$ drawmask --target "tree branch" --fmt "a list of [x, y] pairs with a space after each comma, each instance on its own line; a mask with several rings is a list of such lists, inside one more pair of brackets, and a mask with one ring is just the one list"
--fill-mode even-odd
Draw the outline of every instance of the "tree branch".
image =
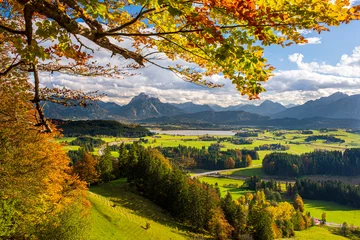
[[8, 32], [16, 34], [25, 34], [25, 31], [12, 29], [12, 28], [5, 26], [1, 24], [0, 25], [0, 29], [2, 29]]
[[59, 25], [65, 29], [70, 33], [80, 35], [86, 38], [95, 43], [99, 46], [110, 51], [115, 54], [119, 54], [126, 59], [132, 59], [136, 62], [141, 66], [144, 66], [144, 59], [142, 55], [124, 48], [118, 46], [110, 42], [108, 38], [99, 35], [95, 32], [88, 28], [82, 25], [75, 20], [69, 17], [66, 13], [61, 11], [58, 7], [50, 2], [46, 1], [34, 1], [28, 2], [28, 0], [15, 0], [20, 4], [24, 5], [30, 2], [34, 8], [38, 13], [56, 21]]
[[32, 17], [34, 12], [33, 7], [29, 4], [25, 4], [24, 10], [25, 28], [25, 33], [27, 37], [27, 42], [30, 47], [32, 40], [33, 29], [32, 26]]
[[5, 71], [0, 73], [0, 76], [4, 76], [8, 74], [12, 69], [24, 63], [24, 61], [20, 61], [15, 64], [10, 65]]
[[48, 123], [46, 119], [42, 108], [40, 104], [40, 82], [38, 70], [36, 64], [32, 64], [34, 76], [34, 81], [35, 89], [34, 87], [35, 94], [34, 99], [31, 101], [36, 104], [35, 105], [36, 111], [37, 111], [39, 115], [40, 121], [37, 125], [40, 126], [42, 126], [41, 125], [45, 127], [45, 131], [42, 132], [47, 132], [51, 133], [52, 131], [52, 130]]
[[72, 0], [59, 0], [62, 2], [66, 4], [71, 8], [75, 10], [86, 23], [91, 29], [101, 31], [102, 33], [103, 29], [102, 26], [98, 21], [94, 19], [83, 10], [76, 1]]
[[147, 13], [151, 12], [157, 9], [154, 8], [150, 9], [143, 11], [143, 10], [145, 7], [145, 5], [144, 5], [137, 16], [128, 22], [118, 27], [112, 29], [108, 31], [107, 32], [107, 33], [111, 33], [119, 31], [133, 24], [137, 21], [144, 15]]
[[[143, 33], [126, 33], [112, 32], [108, 32], [98, 33], [99, 36], [157, 36], [170, 35], [182, 33], [192, 33], [205, 31], [205, 29], [200, 28], [198, 29], [191, 29], [185, 30], [181, 29], [176, 31], [166, 32]], [[218, 27], [221, 29], [228, 29], [246, 27], [271, 27], [280, 26], [291, 25], [295, 25], [297, 24], [290, 23], [286, 24], [284, 23], [281, 23], [277, 24], [266, 24], [250, 25], [246, 24], [242, 25], [220, 26]]]

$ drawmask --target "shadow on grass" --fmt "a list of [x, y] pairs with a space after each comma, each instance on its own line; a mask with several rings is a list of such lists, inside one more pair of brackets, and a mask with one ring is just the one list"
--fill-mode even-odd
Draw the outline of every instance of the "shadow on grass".
[[241, 169], [237, 171], [232, 172], [231, 176], [241, 176], [250, 177], [255, 175], [259, 177], [267, 176], [261, 167], [258, 168], [247, 168]]
[[304, 199], [304, 203], [311, 206], [311, 208], [316, 209], [318, 209], [325, 212], [328, 211], [354, 211], [358, 210], [359, 212], [359, 209], [357, 209], [351, 206], [346, 205], [342, 205], [331, 201], [315, 200], [312, 200]]
[[193, 230], [189, 227], [181, 224], [177, 222], [170, 216], [168, 212], [153, 203], [149, 200], [143, 197], [132, 192], [128, 184], [125, 179], [120, 179], [114, 181], [97, 186], [91, 187], [90, 190], [92, 192], [107, 198], [114, 203], [113, 207], [119, 206], [127, 208], [133, 211], [137, 215], [169, 227], [174, 228], [181, 230], [186, 232], [178, 232], [172, 229], [172, 231], [187, 237], [194, 237], [194, 233], [189, 233], [187, 232]]

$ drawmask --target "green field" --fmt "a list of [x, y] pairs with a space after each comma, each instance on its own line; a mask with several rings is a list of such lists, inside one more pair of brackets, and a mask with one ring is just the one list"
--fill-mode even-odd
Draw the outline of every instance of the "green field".
[[349, 238], [333, 234], [331, 230], [333, 230], [326, 227], [323, 227], [315, 226], [308, 229], [301, 231], [296, 231], [295, 233], [295, 237], [291, 239], [302, 240], [344, 240]]
[[220, 173], [223, 175], [236, 176], [241, 176], [250, 177], [255, 175], [256, 176], [261, 177], [259, 178], [266, 176], [265, 172], [262, 170], [261, 166], [253, 166], [255, 167], [250, 167], [237, 170], [231, 170], [224, 172]]
[[[240, 188], [244, 182], [245, 181], [224, 178], [204, 177], [200, 177], [199, 180], [210, 184], [215, 185], [217, 182], [221, 192], [221, 197], [225, 197], [228, 191], [229, 192], [230, 192], [233, 198], [233, 199], [237, 199], [241, 196], [242, 196], [247, 192], [254, 192], [249, 190], [244, 189], [240, 189]], [[238, 184], [239, 187], [238, 188], [228, 187], [224, 187], [225, 184]]]
[[[92, 208], [90, 213], [92, 225], [89, 239], [96, 240], [140, 239], [187, 239], [195, 237], [191, 234], [187, 233], [185, 227], [179, 224], [169, 216], [165, 212], [150, 201], [129, 191], [128, 186], [125, 180], [121, 179], [94, 187], [90, 188], [89, 199], [92, 204]], [[146, 230], [146, 223], [150, 223], [150, 228]]]
[[327, 201], [309, 200], [304, 199], [305, 207], [305, 211], [311, 212], [311, 216], [318, 218], [321, 218], [321, 214], [326, 211], [327, 221], [341, 224], [346, 221], [350, 225], [352, 224], [356, 226], [360, 226], [360, 210], [347, 206], [342, 205], [332, 202]]

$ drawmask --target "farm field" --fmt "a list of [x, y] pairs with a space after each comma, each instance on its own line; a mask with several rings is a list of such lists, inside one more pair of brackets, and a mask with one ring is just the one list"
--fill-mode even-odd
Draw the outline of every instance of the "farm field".
[[[312, 151], [316, 149], [341, 150], [350, 147], [360, 147], [360, 134], [347, 133], [345, 130], [339, 130], [335, 132], [320, 133], [318, 130], [312, 130], [314, 134], [302, 134], [298, 131], [292, 130], [293, 131], [288, 131], [281, 136], [275, 136], [274, 134], [280, 131], [272, 132], [267, 131], [264, 133], [260, 133], [258, 138], [254, 138], [254, 142], [251, 144], [242, 144], [238, 145], [227, 142], [222, 142], [222, 150], [231, 149], [254, 149], [254, 147], [258, 147], [265, 144], [275, 144], [289, 145], [290, 149], [285, 152], [299, 154]], [[140, 143], [146, 147], [155, 147], [159, 146], [166, 147], [174, 147], [181, 145], [200, 148], [204, 147], [208, 147], [212, 144], [216, 143], [216, 141], [204, 141], [198, 140], [200, 136], [183, 136], [160, 134], [155, 136], [157, 137], [150, 136], [142, 138], [148, 141], [147, 143]], [[308, 143], [304, 141], [310, 135], [333, 135], [342, 139], [345, 140], [345, 143], [325, 143], [319, 140]], [[127, 138], [105, 137], [100, 138], [108, 143], [124, 141], [130, 143], [133, 141], [138, 141], [140, 138]], [[256, 165], [261, 164], [262, 160], [265, 156], [273, 151], [266, 150], [262, 151], [258, 151], [260, 160], [254, 160], [252, 164]], [[58, 142], [70, 142], [76, 138], [72, 137], [66, 137], [55, 140]], [[228, 136], [215, 136], [218, 137], [230, 137]]]
[[[98, 186], [90, 188], [89, 199], [92, 204], [92, 208], [90, 214], [92, 224], [90, 232], [90, 239], [95, 240], [139, 239], [189, 239], [192, 235], [187, 234], [184, 227], [175, 222], [171, 217], [163, 213], [163, 210], [148, 200], [128, 191], [125, 179], [120, 179]], [[150, 228], [146, 230], [146, 223], [150, 223]]]

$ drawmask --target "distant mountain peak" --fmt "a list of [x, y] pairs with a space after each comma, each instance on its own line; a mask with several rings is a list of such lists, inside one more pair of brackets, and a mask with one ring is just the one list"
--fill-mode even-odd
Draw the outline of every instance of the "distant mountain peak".
[[270, 100], [265, 100], [264, 102], [259, 105], [259, 106], [263, 106], [276, 105], [281, 105], [281, 104], [274, 102]]
[[346, 94], [341, 92], [336, 92], [332, 94], [328, 97], [335, 97], [337, 98], [342, 97], [346, 97], [350, 96]]

